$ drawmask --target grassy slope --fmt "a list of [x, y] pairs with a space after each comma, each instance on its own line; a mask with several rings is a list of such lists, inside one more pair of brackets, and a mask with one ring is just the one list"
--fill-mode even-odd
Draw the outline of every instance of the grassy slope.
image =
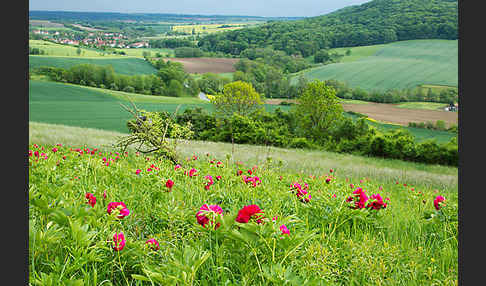
[[412, 88], [418, 85], [427, 84], [454, 86], [458, 86], [458, 40], [411, 40], [381, 45], [380, 49], [375, 50], [371, 47], [363, 48], [361, 53], [353, 53], [348, 57], [344, 57], [342, 63], [331, 64], [311, 69], [303, 72], [304, 76], [309, 79], [334, 79], [346, 82], [352, 87], [358, 87], [368, 90], [378, 90]]
[[[234, 160], [242, 161], [250, 165], [262, 163], [268, 155], [276, 162], [281, 160], [283, 164], [283, 169], [292, 172], [298, 172], [304, 175], [327, 172], [331, 168], [335, 169], [343, 176], [358, 179], [368, 177], [384, 182], [393, 183], [397, 180], [405, 183], [433, 188], [455, 190], [458, 185], [458, 173], [457, 168], [445, 166], [421, 164], [394, 160], [366, 157], [322, 151], [309, 151], [305, 150], [235, 144]], [[46, 144], [53, 144], [61, 143], [68, 146], [81, 147], [85, 145], [109, 151], [113, 150], [110, 146], [120, 136], [126, 135], [122, 133], [91, 128], [74, 127], [56, 124], [41, 123], [30, 121], [29, 126], [29, 143]], [[183, 157], [188, 157], [194, 154], [201, 156], [209, 153], [218, 158], [224, 158], [232, 152], [232, 145], [227, 143], [196, 141], [189, 141], [188, 143], [179, 145], [178, 149]]]
[[[121, 93], [114, 96], [109, 92], [103, 92], [97, 89], [51, 82], [34, 81], [30, 81], [29, 86], [29, 114], [30, 120], [51, 123], [63, 124], [73, 126], [89, 127], [122, 132], [127, 132], [125, 123], [132, 116], [120, 106], [118, 102], [123, 102]], [[173, 112], [180, 103], [185, 104], [181, 109], [194, 106], [196, 104], [191, 104], [185, 99], [172, 99], [162, 98], [158, 101], [148, 102], [146, 98], [141, 96], [140, 102], [137, 100], [137, 107], [150, 111], [163, 110]]]
[[[197, 98], [173, 98], [169, 97], [141, 95], [96, 88], [52, 82], [31, 80], [29, 83], [29, 117], [31, 121], [35, 121], [73, 126], [89, 127], [122, 132], [128, 132], [125, 123], [132, 116], [120, 106], [119, 101], [128, 104], [126, 96], [136, 103], [138, 108], [150, 111], [163, 111], [174, 112], [180, 104], [179, 113], [188, 108], [200, 107], [212, 111], [214, 107], [210, 104]], [[273, 105], [264, 105], [268, 110], [272, 110], [278, 107]]]
[[[188, 156], [197, 153], [199, 160], [183, 160], [182, 169], [175, 171], [172, 163], [131, 153], [127, 156], [96, 152], [92, 155], [81, 155], [69, 147], [84, 148], [81, 140], [72, 145], [62, 140], [54, 143], [64, 143], [55, 154], [52, 150], [53, 144], [43, 143], [31, 132], [30, 141], [42, 146], [29, 146], [29, 150], [47, 153], [49, 158], [36, 160], [35, 155], [29, 158], [29, 275], [32, 284], [48, 285], [47, 279], [40, 283], [33, 283], [47, 275], [63, 284], [79, 279], [78, 284], [86, 285], [106, 281], [113, 284], [139, 285], [131, 274], [144, 275], [142, 268], [153, 269], [159, 278], [177, 275], [182, 278], [189, 275], [177, 271], [183, 264], [190, 272], [204, 252], [211, 256], [200, 266], [193, 282], [180, 283], [160, 282], [153, 285], [197, 284], [222, 285], [229, 280], [231, 285], [281, 285], [285, 283], [270, 283], [277, 275], [260, 277], [260, 264], [266, 269], [279, 263], [303, 278], [322, 277], [325, 282], [311, 285], [457, 285], [458, 258], [457, 245], [457, 223], [424, 220], [424, 214], [433, 210], [433, 198], [439, 194], [446, 197], [446, 211], [458, 202], [457, 183], [446, 180], [457, 178], [457, 169], [445, 169], [437, 174], [430, 171], [415, 171], [415, 165], [397, 165], [392, 161], [377, 162], [356, 157], [338, 157], [331, 153], [309, 152], [298, 150], [272, 149], [269, 155], [285, 162], [286, 170], [275, 167], [268, 169], [261, 163], [253, 174], [261, 178], [261, 184], [255, 188], [245, 185], [235, 173], [234, 162], [220, 155], [223, 148], [229, 154], [230, 144], [189, 144], [180, 149]], [[389, 200], [387, 207], [376, 214], [347, 208], [345, 200], [358, 185], [369, 194], [378, 193]], [[268, 221], [259, 226], [254, 239], [243, 231], [254, 224], [232, 225], [239, 209], [248, 204], [258, 204]], [[226, 219], [216, 233], [197, 225], [195, 214], [204, 203], [221, 205]], [[289, 184], [296, 181], [308, 183], [312, 201], [303, 205], [289, 190]], [[120, 221], [111, 220], [106, 210], [108, 202], [123, 201], [131, 213]], [[123, 231], [127, 243], [122, 251], [113, 254], [108, 243], [115, 232]], [[263, 163], [263, 149], [236, 145], [236, 155], [261, 154], [259, 162]], [[157, 238], [161, 249], [154, 253], [143, 246], [147, 238]], [[208, 190], [204, 190], [205, 174], [223, 176]], [[97, 197], [96, 205], [88, 207], [84, 196], [88, 191]], [[41, 131], [31, 123], [30, 130], [44, 134], [53, 132], [56, 127], [48, 126]], [[356, 178], [350, 177], [347, 170], [364, 169], [369, 175], [358, 174]], [[280, 224], [285, 224], [290, 231], [289, 237], [280, 238]], [[208, 165], [209, 158], [223, 161], [225, 167], [220, 168]], [[182, 173], [193, 166], [200, 176], [188, 177]], [[326, 184], [324, 179], [330, 168], [334, 169], [332, 183]], [[167, 192], [164, 184], [169, 177], [176, 184]], [[253, 167], [250, 160], [243, 159], [241, 170]], [[318, 162], [321, 169], [312, 168], [306, 161]], [[457, 208], [448, 211], [453, 217], [457, 217]], [[103, 163], [102, 158], [113, 159], [108, 166]], [[177, 255], [180, 249], [189, 250], [183, 255]], [[95, 148], [100, 146], [92, 143], [85, 147]], [[84, 134], [90, 134], [91, 130], [78, 130]], [[158, 167], [149, 173], [148, 166]], [[275, 225], [270, 219], [278, 215]], [[68, 129], [61, 133], [75, 134]]]
[[90, 58], [74, 57], [40, 56], [29, 56], [29, 69], [44, 66], [51, 66], [55, 67], [68, 68], [75, 65], [82, 64], [111, 65], [112, 65], [116, 73], [129, 75], [144, 74], [155, 74], [157, 71], [151, 64], [140, 58], [120, 57], [106, 57], [108, 58], [100, 57]]

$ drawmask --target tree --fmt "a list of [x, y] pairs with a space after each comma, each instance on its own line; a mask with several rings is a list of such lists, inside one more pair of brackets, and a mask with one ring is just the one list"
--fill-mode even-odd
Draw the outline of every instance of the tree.
[[78, 47], [76, 51], [77, 55], [80, 56], [82, 51], [81, 48]]
[[207, 94], [214, 95], [222, 92], [224, 85], [230, 82], [231, 82], [231, 80], [227, 78], [220, 76], [220, 75], [208, 72], [208, 73], [203, 74], [201, 78], [198, 80], [198, 84], [201, 91]]
[[225, 124], [229, 124], [231, 136], [232, 148], [232, 153], [234, 153], [234, 136], [232, 122], [231, 118], [235, 115], [238, 116], [250, 116], [256, 113], [262, 109], [261, 107], [263, 103], [261, 96], [253, 87], [250, 83], [240, 81], [236, 81], [226, 84], [223, 88], [223, 92], [215, 96], [210, 102], [214, 104], [216, 111], [216, 113], [222, 116]]
[[225, 116], [231, 116], [235, 113], [243, 116], [252, 114], [254, 112], [258, 111], [263, 103], [261, 96], [253, 87], [250, 83], [240, 81], [236, 81], [224, 85], [222, 93], [215, 96], [211, 101], [215, 107], [218, 114]]
[[167, 90], [166, 89], [167, 96], [175, 97], [179, 97], [182, 96], [183, 92], [183, 85], [178, 81], [174, 79], [170, 80]]
[[327, 50], [323, 49], [315, 53], [314, 58], [314, 62], [317, 63], [324, 63], [328, 62], [331, 58]]
[[335, 89], [318, 80], [314, 80], [306, 85], [303, 91], [297, 99], [296, 111], [301, 117], [299, 121], [302, 129], [307, 136], [317, 141], [322, 141], [329, 132], [330, 129], [335, 123], [340, 121], [342, 117], [343, 109], [339, 102], [339, 98], [335, 95], [336, 93]]

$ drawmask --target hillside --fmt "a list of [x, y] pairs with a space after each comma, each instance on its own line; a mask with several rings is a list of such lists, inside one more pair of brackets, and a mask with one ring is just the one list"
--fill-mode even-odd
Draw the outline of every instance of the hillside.
[[[334, 79], [345, 83], [352, 88], [359, 88], [369, 91], [384, 91], [390, 89], [400, 89], [413, 88], [420, 85], [428, 84], [458, 87], [458, 40], [412, 40], [391, 43], [379, 46], [372, 55], [362, 56], [358, 60], [347, 61], [345, 56], [342, 62], [330, 64], [303, 71], [302, 74], [305, 78], [323, 80]], [[292, 78], [293, 83], [297, 83], [298, 75]], [[353, 52], [350, 57], [354, 56]]]
[[348, 47], [380, 44], [413, 39], [457, 39], [458, 33], [458, 1], [442, 0], [374, 0], [360, 5], [350, 6], [325, 15], [294, 21], [275, 22], [271, 21], [258, 27], [248, 28], [206, 36], [200, 40], [198, 44], [202, 49], [210, 51], [218, 51], [238, 55], [247, 48], [266, 47], [271, 46], [277, 50], [282, 50], [289, 54], [299, 54], [306, 57], [324, 48]]
[[147, 74], [155, 74], [157, 71], [152, 65], [143, 59], [139, 58], [108, 58], [98, 57], [92, 58], [72, 57], [50, 56], [35, 56], [29, 55], [29, 70], [43, 66], [63, 68], [67, 69], [75, 65], [84, 64], [93, 64], [102, 66], [111, 65], [116, 73], [128, 75]]

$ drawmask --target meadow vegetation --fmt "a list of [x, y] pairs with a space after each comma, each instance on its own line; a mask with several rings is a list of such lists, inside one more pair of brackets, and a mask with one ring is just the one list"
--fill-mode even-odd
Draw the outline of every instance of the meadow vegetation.
[[[185, 153], [180, 152], [179, 165], [156, 157], [137, 153], [130, 149], [127, 153], [84, 145], [82, 137], [72, 144], [62, 143], [64, 132], [54, 139], [48, 135], [55, 126], [30, 124], [29, 153], [29, 280], [34, 285], [70, 284], [75, 285], [127, 285], [177, 284], [182, 285], [299, 285], [381, 285], [422, 285], [439, 282], [443, 285], [457, 285], [457, 191], [452, 183], [445, 185], [432, 170], [414, 171], [415, 164], [394, 165], [391, 161], [370, 160], [376, 164], [391, 165], [393, 170], [378, 167], [374, 175], [359, 177], [362, 173], [352, 170], [357, 177], [346, 175], [345, 168], [352, 166], [346, 160], [356, 161], [354, 166], [369, 170], [369, 166], [359, 163], [364, 158], [350, 157], [346, 158], [330, 153], [315, 154], [298, 151], [287, 160], [288, 150], [269, 150], [255, 163], [237, 160], [229, 154], [220, 157], [222, 144], [186, 146]], [[309, 156], [321, 162], [319, 170], [300, 162], [294, 162]], [[241, 155], [248, 158], [258, 149], [253, 146], [241, 146]], [[451, 179], [457, 178], [452, 167], [448, 172]], [[82, 129], [82, 133], [97, 131]], [[44, 140], [58, 143], [39, 143]], [[280, 152], [283, 162], [277, 159]], [[411, 176], [421, 173], [426, 176]]]

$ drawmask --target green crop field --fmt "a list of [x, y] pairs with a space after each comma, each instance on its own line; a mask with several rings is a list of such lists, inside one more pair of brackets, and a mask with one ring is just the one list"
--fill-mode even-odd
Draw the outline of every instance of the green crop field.
[[[119, 93], [114, 97], [112, 91], [89, 88], [73, 85], [52, 82], [36, 81], [29, 81], [29, 120], [34, 121], [72, 126], [88, 127], [127, 133], [126, 122], [132, 116], [120, 106], [120, 102], [128, 105], [128, 101], [121, 99], [123, 94]], [[184, 98], [168, 98], [160, 97], [160, 100], [149, 102], [145, 99], [137, 100], [132, 97], [131, 99], [135, 101], [138, 108], [150, 111], [164, 111], [174, 112], [179, 104], [181, 107], [180, 111], [190, 107], [209, 105], [203, 102], [198, 103]]]
[[148, 52], [150, 53], [149, 57], [156, 57], [156, 54], [159, 53], [164, 57], [173, 57], [174, 55], [174, 49], [166, 48], [115, 48], [116, 51], [119, 52], [123, 51], [127, 56], [138, 57], [143, 58], [143, 56], [144, 52]]
[[395, 106], [401, 108], [417, 109], [436, 110], [443, 110], [446, 106], [447, 108], [448, 104], [441, 103], [427, 102], [403, 102], [405, 103], [400, 103]]
[[[344, 57], [343, 62], [317, 67], [301, 72], [308, 79], [317, 79], [321, 80], [334, 79], [345, 82], [351, 87], [358, 87], [369, 91], [379, 90], [412, 88], [421, 85], [435, 85], [458, 86], [458, 40], [411, 40], [386, 44], [375, 50], [371, 47], [364, 48], [358, 53], [350, 55], [351, 59]], [[298, 79], [294, 76], [293, 83]], [[342, 52], [347, 49], [343, 47]]]
[[36, 68], [43, 66], [48, 66], [64, 68], [68, 69], [69, 67], [80, 64], [110, 65], [112, 65], [116, 73], [129, 75], [144, 74], [153, 74], [158, 71], [149, 63], [143, 59], [137, 58], [125, 58], [121, 57], [113, 58], [105, 58], [101, 57], [97, 58], [65, 57], [43, 56], [35, 56], [31, 55], [29, 58], [29, 69]]

